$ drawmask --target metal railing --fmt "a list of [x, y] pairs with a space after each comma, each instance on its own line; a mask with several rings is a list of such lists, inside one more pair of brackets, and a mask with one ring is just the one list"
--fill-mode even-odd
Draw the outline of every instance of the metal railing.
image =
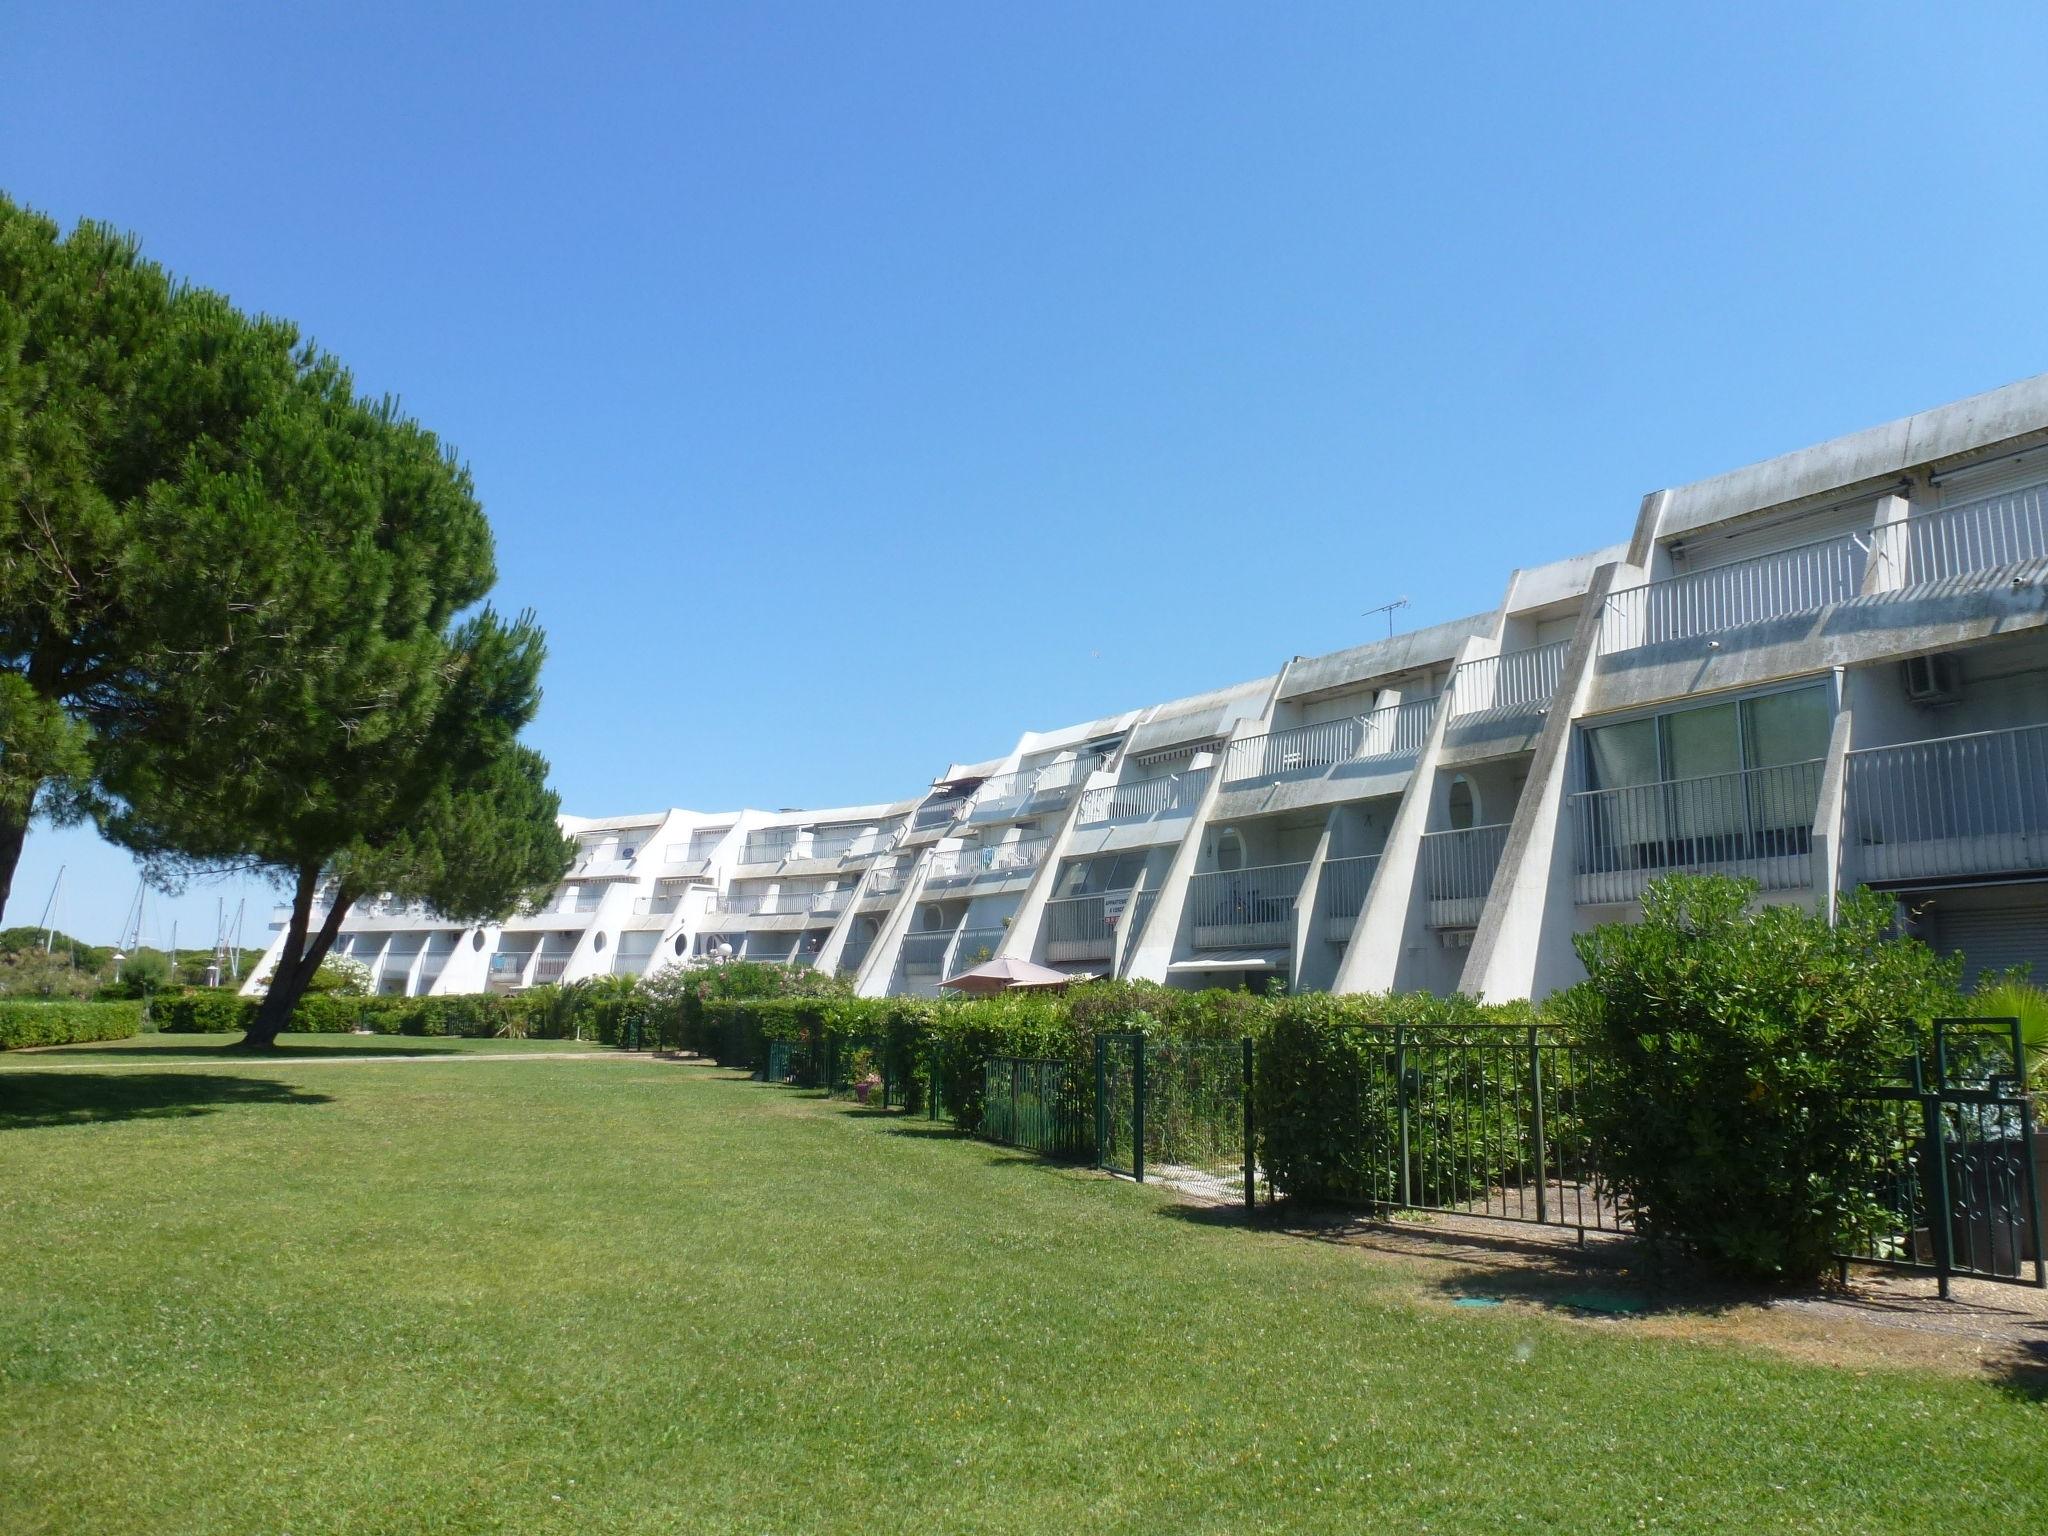
[[965, 802], [961, 797], [956, 796], [951, 798], [926, 804], [918, 809], [913, 816], [912, 824], [913, 830], [926, 830], [952, 822]]
[[871, 870], [863, 888], [863, 899], [888, 895], [901, 890], [907, 879], [907, 872], [900, 868]]
[[1082, 1158], [1092, 1150], [1093, 1099], [1084, 1070], [1072, 1061], [992, 1056], [983, 1062], [982, 1107], [979, 1134], [989, 1140], [1055, 1157]]
[[1015, 813], [1028, 801], [1036, 770], [1021, 770], [985, 780], [976, 792], [968, 811], [968, 820], [973, 821], [999, 819]]
[[667, 862], [697, 862], [711, 859], [729, 834], [730, 828], [693, 835], [683, 856], [679, 858], [675, 856], [675, 845], [670, 846]]
[[1851, 751], [1848, 755], [1845, 791], [1845, 844], [1855, 861], [1854, 876], [1867, 883], [2048, 870], [2048, 725], [2037, 725]]
[[1380, 859], [1379, 853], [1325, 860], [1319, 883], [1319, 901], [1327, 939], [1336, 942], [1347, 942], [1358, 915], [1362, 910]]
[[1790, 889], [1812, 884], [1811, 846], [1823, 761], [1817, 760], [1690, 779], [1576, 793], [1571, 797], [1578, 878], [1576, 900], [1583, 905], [1633, 900], [1655, 874], [1676, 871], [1722, 870], [1754, 878], [1765, 889]]
[[1191, 877], [1186, 903], [1196, 949], [1291, 946], [1295, 901], [1309, 866], [1305, 861], [1230, 871], [1215, 871]]
[[850, 934], [842, 947], [837, 969], [843, 974], [855, 973], [864, 962], [871, 951], [874, 941], [873, 934]]
[[1108, 896], [1114, 894], [1128, 900], [1128, 892], [1086, 894], [1049, 900], [1045, 905], [1046, 956], [1054, 961], [1107, 960], [1114, 955], [1115, 930], [1107, 915]]
[[955, 930], [915, 932], [904, 937], [899, 952], [898, 966], [904, 977], [939, 977], [956, 936]]
[[1504, 849], [1510, 825], [1502, 823], [1424, 834], [1420, 840], [1419, 866], [1430, 907], [1429, 922], [1436, 927], [1476, 927]]
[[1450, 690], [1450, 714], [1452, 718], [1482, 712], [1516, 710], [1533, 711], [1551, 703], [1561, 682], [1569, 641], [1560, 641], [1533, 648], [1467, 660], [1455, 670]]
[[558, 980], [564, 974], [567, 964], [568, 956], [541, 956], [535, 959], [531, 973], [532, 980], [536, 985]]
[[1610, 593], [1602, 622], [1602, 651], [1609, 654], [1655, 644], [1715, 634], [1771, 620], [1811, 613], [1858, 595], [1869, 556], [1866, 540], [1847, 534]]
[[1905, 549], [1904, 585], [1911, 587], [2036, 560], [2048, 559], [2048, 486], [2036, 486], [1910, 519], [1887, 530], [1886, 547]]
[[1032, 812], [1044, 812], [1059, 809], [1069, 804], [1089, 777], [1102, 766], [1104, 758], [1090, 754], [1048, 764], [1039, 769], [1030, 789], [1027, 805]]
[[738, 863], [745, 864], [781, 863], [791, 857], [797, 841], [796, 832], [768, 835], [748, 835], [743, 842]]
[[1275, 778], [1298, 772], [1321, 770], [1346, 762], [1414, 756], [1426, 739], [1437, 702], [1434, 696], [1386, 706], [1361, 716], [1297, 727], [1231, 742], [1224, 758], [1225, 785]]
[[851, 898], [852, 892], [849, 887], [815, 892], [809, 910], [813, 915], [830, 916], [844, 911]]
[[993, 957], [1004, 936], [1006, 930], [999, 926], [957, 930], [955, 942], [947, 951], [944, 963], [946, 975], [950, 976]]
[[1198, 805], [1214, 770], [1206, 768], [1090, 789], [1083, 794], [1077, 824], [1131, 821], [1158, 816], [1190, 814]]
[[558, 903], [555, 910], [562, 912], [585, 914], [597, 911], [604, 897], [601, 892], [580, 892], [573, 897], [566, 897]]
[[677, 911], [679, 904], [679, 897], [675, 895], [666, 896], [643, 896], [635, 898], [632, 911], [635, 916], [668, 915]]
[[714, 911], [730, 915], [801, 915], [814, 911], [822, 898], [841, 894], [814, 890], [786, 890], [774, 892], [725, 893], [717, 899]]

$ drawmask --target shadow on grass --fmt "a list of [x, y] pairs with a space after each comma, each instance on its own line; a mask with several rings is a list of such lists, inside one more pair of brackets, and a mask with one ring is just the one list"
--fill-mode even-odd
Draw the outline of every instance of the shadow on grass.
[[2002, 1392], [2026, 1402], [2048, 1403], [2048, 1340], [2035, 1340], [2015, 1347], [2006, 1358], [1992, 1368], [1993, 1384]]
[[125, 1072], [117, 1074], [11, 1074], [0, 1078], [0, 1132], [139, 1119], [188, 1118], [240, 1106], [317, 1105], [333, 1102], [327, 1094], [306, 1092], [288, 1084], [264, 1078], [187, 1072], [156, 1074]]
[[490, 1054], [486, 1052], [471, 1052], [425, 1037], [381, 1037], [374, 1043], [317, 1046], [281, 1045], [266, 1049], [244, 1049], [236, 1044], [212, 1044], [133, 1046], [118, 1045], [47, 1049], [20, 1053], [23, 1063], [33, 1060], [75, 1062], [132, 1059], [172, 1063], [179, 1060], [216, 1060], [224, 1062], [247, 1063], [300, 1059], [371, 1058], [380, 1056]]

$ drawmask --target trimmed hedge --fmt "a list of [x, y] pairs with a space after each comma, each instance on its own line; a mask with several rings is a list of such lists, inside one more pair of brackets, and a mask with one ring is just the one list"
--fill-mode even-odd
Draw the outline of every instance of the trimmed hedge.
[[[326, 993], [306, 995], [294, 1010], [289, 1033], [346, 1033], [364, 1030], [381, 1035], [423, 1037], [584, 1038], [600, 1044], [616, 1044], [633, 1037], [635, 1022], [648, 1011], [630, 991], [606, 979], [587, 984], [536, 988], [514, 996], [476, 994], [439, 997], [357, 997]], [[238, 1033], [248, 1028], [258, 1002], [218, 989], [158, 995], [153, 1008], [159, 1030], [168, 1033]], [[641, 1044], [655, 1043], [643, 1034]]]
[[73, 1002], [31, 1002], [0, 999], [0, 1050], [27, 1047], [122, 1039], [136, 1035], [142, 1023], [141, 1001]]

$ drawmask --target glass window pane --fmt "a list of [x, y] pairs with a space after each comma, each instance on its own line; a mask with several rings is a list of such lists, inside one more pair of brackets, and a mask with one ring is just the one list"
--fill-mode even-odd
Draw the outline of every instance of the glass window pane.
[[1826, 755], [1831, 723], [1826, 685], [1770, 694], [1744, 701], [1747, 767], [1765, 767], [1809, 761]]
[[1742, 766], [1735, 704], [1726, 704], [1675, 713], [1664, 718], [1667, 778], [1681, 780], [1733, 772]]
[[1656, 721], [1645, 719], [1591, 729], [1586, 734], [1589, 751], [1589, 770], [1592, 788], [1614, 788], [1654, 782], [1659, 778]]

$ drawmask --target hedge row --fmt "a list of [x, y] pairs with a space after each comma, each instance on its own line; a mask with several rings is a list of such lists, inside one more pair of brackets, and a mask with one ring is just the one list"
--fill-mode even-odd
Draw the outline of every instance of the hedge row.
[[[431, 1037], [587, 1039], [600, 1044], [617, 1044], [639, 1037], [638, 1022], [647, 1010], [629, 991], [606, 981], [562, 987], [541, 987], [513, 996], [481, 994], [438, 997], [354, 997], [328, 993], [307, 995], [296, 1007], [288, 1030], [295, 1033], [345, 1033], [365, 1031], [381, 1035]], [[246, 1030], [257, 1008], [256, 1000], [217, 990], [158, 995], [153, 1008], [158, 1028], [165, 1033], [231, 1033]]]
[[97, 1002], [33, 1002], [0, 1000], [0, 1049], [122, 1039], [137, 1034], [142, 1022], [142, 1003], [132, 1000]]

